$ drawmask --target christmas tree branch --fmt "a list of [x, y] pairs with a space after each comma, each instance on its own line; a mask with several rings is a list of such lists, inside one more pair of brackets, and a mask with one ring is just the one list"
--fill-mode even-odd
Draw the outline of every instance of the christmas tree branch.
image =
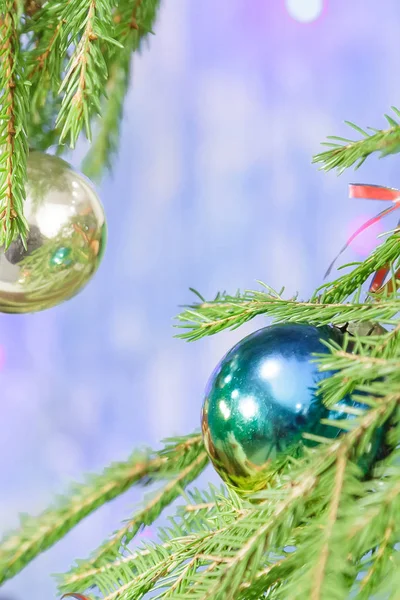
[[[76, 15], [81, 15], [82, 20], [77, 27], [79, 31], [80, 38], [71, 56], [67, 70], [60, 88], [59, 93], [64, 93], [62, 104], [56, 123], [56, 127], [62, 127], [60, 138], [61, 143], [68, 137], [73, 148], [81, 130], [84, 126], [88, 139], [91, 139], [91, 128], [90, 123], [93, 116], [100, 113], [101, 102], [108, 76], [108, 71], [105, 56], [110, 51], [108, 47], [120, 44], [110, 34], [112, 27], [112, 14], [111, 3], [107, 0], [73, 0], [66, 5], [65, 13], [65, 19], [72, 18]], [[64, 39], [69, 39], [69, 30], [67, 26], [64, 33]]]
[[[30, 147], [45, 150], [51, 146], [57, 146], [60, 151], [64, 142], [74, 146], [83, 128], [90, 140], [93, 120], [102, 113], [102, 105], [107, 107], [100, 125], [98, 139], [86, 165], [87, 170], [98, 177], [105, 166], [109, 167], [117, 146], [124, 98], [129, 84], [131, 55], [140, 48], [141, 41], [151, 34], [161, 0], [71, 0], [67, 2], [30, 0], [24, 3], [13, 0], [0, 0], [0, 244], [8, 246], [18, 233], [25, 239], [27, 234], [27, 223], [23, 216], [28, 148], [28, 134]], [[105, 97], [107, 85], [109, 94], [107, 103]]]
[[318, 325], [331, 324], [342, 325], [348, 321], [369, 322], [378, 322], [388, 324], [395, 323], [395, 317], [400, 309], [400, 300], [396, 299], [371, 301], [364, 303], [333, 304], [321, 302], [317, 300], [305, 302], [298, 301], [294, 299], [288, 300], [283, 299], [274, 292], [245, 291], [242, 295], [231, 296], [227, 294], [219, 295], [216, 300], [194, 304], [189, 307], [178, 316], [178, 327], [189, 330], [176, 336], [191, 341], [196, 340], [208, 335], [213, 335], [225, 329], [235, 329], [257, 316], [262, 315], [272, 317], [278, 322], [302, 322]]
[[382, 397], [390, 394], [395, 395], [398, 391], [400, 367], [400, 357], [393, 341], [399, 338], [399, 328], [397, 327], [391, 331], [379, 336], [368, 337], [346, 338], [341, 348], [330, 345], [331, 352], [327, 354], [321, 354], [317, 356], [319, 371], [330, 373], [329, 377], [320, 382], [319, 387], [326, 405], [331, 406], [339, 402], [345, 397], [357, 390], [362, 394], [361, 404], [374, 404], [374, 397]]
[[8, 535], [0, 544], [0, 583], [12, 577], [42, 552], [51, 547], [83, 519], [98, 508], [126, 491], [136, 483], [147, 483], [155, 477], [167, 476], [180, 470], [186, 463], [188, 455], [192, 458], [202, 452], [202, 439], [198, 434], [175, 440], [168, 441], [161, 451], [146, 453], [134, 453], [128, 461], [113, 465], [105, 470], [101, 475], [89, 478], [87, 482], [73, 489], [70, 494], [62, 498], [55, 507], [49, 509], [36, 518], [30, 517], [24, 519], [20, 529]]
[[[380, 152], [382, 157], [383, 156], [400, 152], [400, 123], [391, 116], [385, 115], [390, 127], [385, 130], [379, 130], [368, 128], [372, 133], [367, 132], [351, 122], [345, 122], [351, 127], [364, 137], [360, 140], [352, 140], [335, 136], [329, 136], [328, 139], [333, 141], [324, 143], [327, 146], [331, 146], [329, 150], [317, 154], [314, 158], [314, 163], [322, 163], [322, 169], [328, 171], [332, 169], [336, 169], [341, 173], [346, 169], [354, 165], [358, 169], [370, 155], [376, 152]], [[391, 107], [397, 118], [400, 118], [400, 112], [397, 108]]]
[[[32, 83], [32, 104], [33, 124], [30, 131], [37, 145], [43, 149], [46, 145], [68, 141], [73, 147], [83, 127], [90, 140], [93, 119], [99, 117], [99, 141], [91, 151], [86, 169], [99, 177], [102, 170], [109, 165], [117, 147], [119, 124], [122, 113], [123, 101], [129, 85], [131, 54], [140, 49], [140, 44], [151, 32], [160, 4], [159, 0], [73, 0], [67, 3], [50, 2], [37, 9], [25, 28], [31, 39], [27, 57], [29, 68], [29, 77]], [[44, 136], [38, 128], [40, 122], [47, 128]]]
[[1, 0], [0, 5], [0, 244], [8, 247], [18, 232], [25, 241], [27, 233], [28, 226], [23, 214], [23, 207], [25, 196], [26, 165], [28, 152], [27, 133], [28, 109], [28, 88], [25, 81], [23, 59], [19, 39], [19, 12], [17, 3], [13, 0]]
[[[320, 287], [308, 302], [298, 301], [297, 297], [287, 300], [283, 299], [280, 293], [261, 283], [267, 292], [249, 291], [234, 296], [218, 293], [214, 301], [207, 301], [196, 291], [200, 301], [187, 307], [177, 318], [177, 327], [188, 330], [176, 337], [193, 341], [226, 329], [235, 329], [257, 316], [262, 315], [273, 317], [276, 321], [297, 322], [304, 322], [321, 325], [330, 323], [340, 325], [348, 321], [367, 322], [377, 322], [389, 324], [397, 323], [396, 318], [400, 305], [396, 293], [387, 293], [375, 294], [367, 297], [365, 302], [360, 302], [361, 287], [372, 273], [387, 265], [397, 271], [400, 256], [399, 245], [400, 235], [396, 233], [388, 238], [382, 245], [377, 248], [365, 262], [357, 265], [352, 272], [341, 277], [337, 280]], [[342, 304], [352, 293], [356, 294], [348, 303]]]
[[[354, 293], [356, 298], [359, 296], [362, 286], [373, 273], [382, 268], [386, 267], [391, 268], [393, 272], [397, 271], [399, 265], [400, 253], [399, 249], [400, 235], [398, 231], [387, 239], [384, 243], [377, 247], [369, 257], [362, 263], [357, 263], [351, 272], [337, 279], [336, 281], [325, 284], [316, 290], [316, 297], [319, 293], [323, 302], [330, 303], [338, 303], [342, 302]], [[382, 294], [383, 295], [373, 294], [373, 298], [389, 299], [388, 295]], [[395, 284], [394, 289], [397, 289]]]
[[191, 454], [186, 455], [188, 464], [150, 499], [143, 508], [136, 513], [133, 518], [128, 520], [123, 527], [99, 547], [91, 558], [85, 561], [79, 561], [78, 565], [64, 578], [64, 587], [69, 589], [74, 585], [84, 586], [90, 584], [90, 578], [97, 573], [101, 573], [103, 565], [107, 562], [112, 562], [122, 547], [126, 546], [143, 526], [152, 524], [163, 510], [173, 502], [192, 481], [196, 479], [208, 463], [208, 458], [204, 450], [193, 459]]
[[[356, 502], [348, 504], [347, 509], [343, 517], [340, 533], [342, 542], [350, 542], [350, 554], [355, 557], [360, 557], [358, 568], [364, 575], [359, 580], [357, 599], [368, 600], [372, 597], [389, 597], [388, 592], [394, 591], [392, 573], [395, 569], [395, 564], [397, 552], [395, 545], [398, 540], [399, 529], [396, 525], [400, 508], [400, 475], [399, 462], [400, 454], [397, 448], [389, 458], [384, 460], [375, 472], [379, 479], [363, 482], [363, 493], [358, 494]], [[398, 431], [395, 439], [398, 440]]]
[[131, 59], [130, 54], [126, 54], [126, 59], [125, 64], [117, 63], [112, 66], [109, 80], [107, 84], [107, 99], [103, 101], [102, 117], [93, 143], [83, 163], [83, 171], [87, 176], [93, 180], [100, 180], [105, 168], [111, 169], [113, 156], [117, 153], [119, 140], [120, 124], [122, 119], [124, 102], [125, 97], [129, 84]]
[[83, 168], [88, 177], [99, 181], [105, 169], [110, 169], [112, 165], [112, 160], [118, 148], [120, 127], [125, 97], [129, 87], [131, 71], [132, 53], [139, 50], [142, 42], [151, 33], [160, 4], [160, 0], [127, 0], [119, 3], [117, 11], [114, 16], [115, 28], [115, 37], [123, 45], [123, 50], [114, 54], [110, 69], [109, 80], [107, 86], [107, 96], [104, 100], [100, 118], [98, 124], [98, 131], [93, 144], [84, 161]]
[[[317, 506], [321, 506], [330, 523], [336, 528], [338, 499], [344, 486], [342, 456], [357, 457], [363, 447], [363, 439], [367, 431], [375, 430], [387, 420], [400, 400], [398, 396], [382, 400], [377, 407], [363, 413], [362, 417], [355, 420], [354, 428], [346, 435], [330, 444], [322, 445], [311, 451], [289, 472], [280, 476], [272, 488], [258, 494], [258, 503], [236, 500], [233, 507], [231, 497], [220, 496], [218, 500], [219, 510], [210, 510], [208, 526], [201, 527], [193, 519], [191, 510], [189, 521], [178, 524], [175, 518], [170, 532], [164, 532], [162, 544], [147, 546], [131, 555], [103, 565], [101, 572], [91, 575], [89, 587], [97, 587], [104, 600], [113, 600], [117, 598], [142, 598], [148, 591], [159, 592], [158, 598], [171, 596], [177, 599], [225, 600], [240, 597], [242, 591], [250, 596], [253, 583], [258, 587], [262, 571], [266, 569], [265, 561], [269, 553], [279, 553], [293, 536], [293, 530], [313, 515]], [[322, 531], [323, 547], [327, 556], [336, 556], [338, 540], [332, 533]], [[87, 593], [87, 585], [68, 587], [68, 579], [61, 583], [61, 591]], [[291, 578], [298, 577], [299, 564], [296, 557], [289, 557]], [[354, 495], [346, 483], [346, 502], [351, 502]], [[331, 481], [331, 494], [321, 493], [326, 488], [327, 481]], [[270, 584], [280, 586], [287, 582], [277, 579]], [[205, 521], [209, 512], [208, 506], [202, 514]], [[325, 568], [318, 571], [325, 581]], [[269, 578], [274, 570], [271, 566], [267, 572]], [[336, 468], [338, 475], [333, 478]]]
[[324, 585], [326, 580], [326, 576], [329, 554], [334, 530], [338, 517], [338, 511], [345, 480], [346, 468], [348, 459], [347, 454], [347, 448], [342, 445], [336, 456], [336, 469], [335, 478], [333, 481], [333, 491], [328, 511], [327, 512], [326, 526], [323, 530], [323, 543], [320, 551], [319, 556], [312, 579], [311, 600], [321, 600]]

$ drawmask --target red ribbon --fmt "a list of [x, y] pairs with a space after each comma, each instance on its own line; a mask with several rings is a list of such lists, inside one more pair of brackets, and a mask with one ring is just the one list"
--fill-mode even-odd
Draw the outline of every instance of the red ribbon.
[[67, 593], [62, 596], [61, 599], [62, 600], [63, 598], [70, 597], [74, 598], [78, 600], [88, 600], [90, 599], [86, 596], [76, 593]]
[[[379, 221], [384, 217], [400, 208], [400, 190], [376, 185], [364, 184], [349, 184], [349, 197], [371, 200], [391, 201], [392, 205], [382, 211], [377, 215], [367, 221], [350, 236], [346, 243], [332, 262], [327, 271], [325, 277], [329, 275], [336, 261], [342, 253], [346, 250], [356, 237], [368, 228]], [[384, 282], [390, 270], [390, 266], [385, 266], [378, 270], [375, 274], [370, 285], [369, 292], [375, 292], [382, 291]], [[394, 287], [390, 280], [385, 287], [390, 293]], [[400, 268], [395, 274], [395, 280], [400, 280]], [[400, 226], [399, 220], [398, 226]]]

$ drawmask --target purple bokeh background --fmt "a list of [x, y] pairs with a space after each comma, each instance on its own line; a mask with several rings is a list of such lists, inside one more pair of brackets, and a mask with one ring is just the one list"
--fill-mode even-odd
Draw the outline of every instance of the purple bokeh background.
[[[17, 524], [19, 512], [37, 513], [72, 481], [128, 455], [132, 448], [143, 444], [157, 446], [161, 437], [186, 433], [198, 427], [203, 390], [208, 376], [227, 349], [263, 321], [190, 345], [173, 338], [172, 319], [182, 304], [192, 300], [189, 285], [211, 298], [218, 290], [257, 288], [256, 278], [306, 298], [321, 281], [326, 268], [353, 228], [381, 208], [377, 203], [347, 200], [347, 185], [351, 180], [400, 187], [397, 157], [381, 162], [373, 158], [356, 174], [322, 174], [310, 161], [327, 135], [353, 135], [342, 123], [345, 118], [364, 126], [384, 127], [383, 115], [400, 97], [398, 17], [398, 0], [362, 0], [326, 0], [321, 18], [310, 24], [300, 23], [291, 17], [283, 1], [261, 0], [165, 0], [154, 38], [134, 64], [132, 85], [127, 99], [120, 152], [112, 176], [106, 178], [100, 191], [109, 221], [109, 245], [99, 273], [81, 295], [56, 309], [34, 315], [1, 317], [0, 354], [1, 419], [0, 424], [0, 532]], [[40, 600], [57, 597], [51, 573], [65, 571], [76, 557], [83, 557], [125, 518], [142, 496], [142, 490], [135, 490], [96, 513], [4, 587], [4, 600]], [[360, 259], [375, 242], [367, 235], [345, 255], [345, 262]], [[78, 167], [84, 151], [82, 145], [71, 158]], [[385, 222], [385, 230], [393, 228], [396, 219]]]

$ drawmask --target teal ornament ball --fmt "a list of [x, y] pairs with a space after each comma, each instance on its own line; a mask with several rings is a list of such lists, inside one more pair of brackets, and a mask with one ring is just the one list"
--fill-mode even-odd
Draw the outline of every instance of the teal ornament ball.
[[70, 257], [71, 253], [71, 249], [66, 247], [59, 247], [53, 254], [50, 259], [50, 265], [53, 267], [66, 267], [71, 265], [72, 261]]
[[345, 413], [326, 409], [317, 391], [318, 382], [332, 374], [328, 372], [319, 372], [313, 353], [328, 353], [329, 349], [320, 341], [340, 341], [342, 336], [338, 330], [328, 327], [316, 327], [304, 324], [280, 324], [264, 328], [248, 336], [231, 349], [216, 368], [207, 385], [202, 413], [202, 429], [205, 445], [214, 466], [225, 482], [239, 490], [251, 492], [265, 486], [265, 472], [267, 468], [286, 456], [298, 454], [304, 432], [335, 438], [341, 432], [338, 428], [320, 424], [321, 419], [332, 418], [345, 418]]

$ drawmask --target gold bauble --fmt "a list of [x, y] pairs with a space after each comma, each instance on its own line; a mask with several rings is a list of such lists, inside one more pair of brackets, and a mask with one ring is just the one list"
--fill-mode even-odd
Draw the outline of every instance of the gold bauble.
[[31, 152], [28, 159], [27, 174], [26, 199], [24, 205], [24, 215], [29, 225], [29, 230], [25, 248], [20, 238], [13, 241], [7, 250], [0, 250], [0, 312], [9, 313], [23, 313], [40, 311], [55, 306], [74, 296], [86, 285], [97, 269], [105, 249], [106, 239], [106, 224], [104, 212], [99, 199], [91, 183], [81, 174], [76, 171], [66, 162], [58, 157], [39, 152]]

